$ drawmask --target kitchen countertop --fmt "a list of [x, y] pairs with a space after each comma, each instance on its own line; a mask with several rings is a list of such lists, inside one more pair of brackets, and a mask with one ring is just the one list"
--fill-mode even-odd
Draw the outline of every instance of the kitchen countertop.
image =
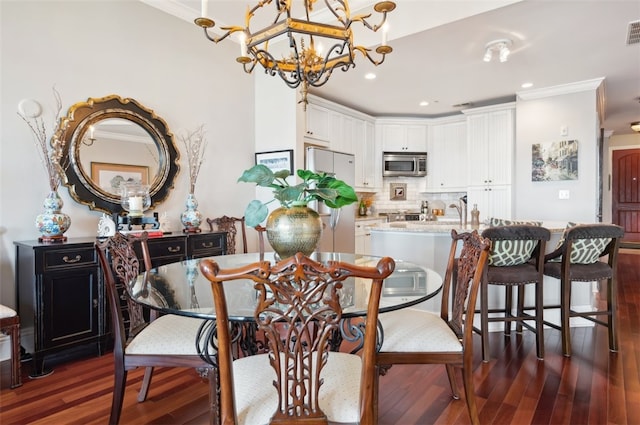
[[[474, 227], [469, 224], [465, 226], [460, 226], [458, 222], [416, 221], [400, 221], [398, 222], [389, 222], [381, 223], [371, 226], [371, 231], [380, 231], [384, 232], [388, 231], [418, 233], [450, 233], [453, 228], [458, 232], [465, 232], [477, 229], [480, 233], [489, 226], [483, 224]], [[567, 223], [565, 222], [549, 221], [551, 222], [543, 222], [543, 226], [553, 232], [563, 232]]]

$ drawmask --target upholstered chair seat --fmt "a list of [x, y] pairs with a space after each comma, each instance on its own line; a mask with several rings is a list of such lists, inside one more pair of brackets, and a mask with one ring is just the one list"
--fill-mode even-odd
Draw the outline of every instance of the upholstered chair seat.
[[148, 354], [159, 355], [198, 355], [195, 343], [199, 328], [202, 324], [203, 320], [174, 315], [165, 315], [157, 318], [131, 339], [125, 349], [125, 355], [144, 355]]
[[437, 314], [414, 308], [407, 308], [378, 315], [383, 329], [394, 330], [390, 332], [385, 332], [381, 351], [388, 352], [402, 351], [407, 352], [431, 352], [435, 351], [448, 352], [462, 352], [463, 348], [457, 336], [445, 321]]
[[[272, 385], [256, 385], [257, 382], [262, 383], [274, 382], [277, 378], [274, 369], [270, 366], [268, 353], [236, 359], [233, 368], [235, 386], [234, 391], [238, 421], [237, 425], [255, 425], [268, 424], [278, 406], [277, 389]], [[362, 362], [358, 355], [335, 352], [331, 352], [328, 356], [327, 364], [322, 369], [321, 378], [323, 382], [319, 394], [319, 405], [330, 422], [343, 423], [358, 423], [360, 415], [359, 393], [361, 380]]]

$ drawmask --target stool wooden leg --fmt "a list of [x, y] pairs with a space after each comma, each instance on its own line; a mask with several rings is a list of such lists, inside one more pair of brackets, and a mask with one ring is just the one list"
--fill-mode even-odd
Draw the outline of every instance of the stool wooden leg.
[[561, 279], [561, 306], [560, 310], [561, 318], [561, 327], [562, 343], [563, 355], [567, 357], [571, 356], [570, 326], [570, 317], [571, 295], [571, 281], [567, 279]]
[[509, 285], [505, 285], [505, 297], [504, 318], [505, 316], [504, 325], [504, 335], [510, 335], [511, 331], [511, 322], [507, 319], [512, 316], [512, 308], [513, 288]]
[[543, 289], [543, 280], [540, 280], [540, 282], [534, 284], [535, 286], [535, 311], [536, 333], [537, 355], [538, 359], [544, 359], [544, 322]]
[[613, 351], [618, 351], [617, 330], [617, 284], [615, 276], [612, 278], [607, 280], [607, 308], [609, 312], [608, 321], [609, 350]]

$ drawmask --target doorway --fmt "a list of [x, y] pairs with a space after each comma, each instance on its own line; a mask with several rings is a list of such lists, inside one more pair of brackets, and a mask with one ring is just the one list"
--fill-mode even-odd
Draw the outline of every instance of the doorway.
[[626, 149], [612, 151], [612, 222], [623, 227], [625, 231], [625, 235], [622, 241], [640, 245], [640, 149]]

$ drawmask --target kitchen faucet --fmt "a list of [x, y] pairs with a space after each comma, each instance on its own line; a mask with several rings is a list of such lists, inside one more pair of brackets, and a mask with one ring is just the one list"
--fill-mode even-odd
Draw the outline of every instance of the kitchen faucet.
[[459, 215], [460, 222], [460, 226], [466, 226], [467, 222], [467, 209], [466, 196], [459, 198], [458, 203], [458, 205], [454, 204], [450, 204], [448, 208], [455, 208], [457, 211]]

